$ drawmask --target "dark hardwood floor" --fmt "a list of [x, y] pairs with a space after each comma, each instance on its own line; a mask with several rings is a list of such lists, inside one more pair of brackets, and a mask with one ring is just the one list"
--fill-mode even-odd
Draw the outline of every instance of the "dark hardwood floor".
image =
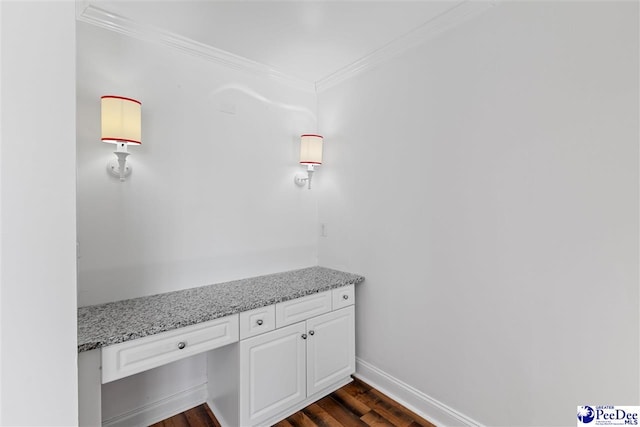
[[[386, 426], [409, 427], [435, 427], [434, 425], [391, 399], [362, 381], [357, 379], [326, 397], [312, 404], [275, 425], [274, 427], [327, 427]], [[208, 405], [204, 404], [155, 424], [150, 427], [221, 427]]]

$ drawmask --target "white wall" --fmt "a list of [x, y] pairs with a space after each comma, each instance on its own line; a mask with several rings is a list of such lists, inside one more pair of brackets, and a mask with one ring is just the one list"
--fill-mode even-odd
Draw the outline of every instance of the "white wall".
[[[164, 46], [78, 23], [77, 40], [78, 60], [77, 69], [78, 237], [80, 248], [78, 294], [80, 306], [158, 293], [317, 265], [317, 193], [295, 186], [294, 175], [305, 170], [298, 165], [299, 134], [316, 130], [316, 94], [288, 87], [267, 79], [236, 71]], [[194, 358], [182, 364], [142, 373], [125, 381], [103, 386], [103, 420], [111, 420], [207, 382], [203, 358]], [[114, 145], [100, 143], [100, 96], [106, 94], [122, 95], [142, 100], [143, 145], [129, 148], [133, 172], [124, 184], [107, 174], [106, 163], [113, 155]]]
[[331, 148], [323, 168], [319, 220], [327, 224], [328, 236], [319, 240], [319, 264], [364, 274], [367, 282], [359, 288], [357, 355], [364, 361], [485, 425], [574, 425], [577, 404], [637, 404], [639, 398], [638, 213], [638, 4], [634, 2], [505, 2], [481, 16], [396, 59], [319, 94], [320, 123]]
[[0, 372], [1, 376], [0, 425], [77, 425], [77, 378], [75, 230], [75, 8], [73, 2], [2, 2], [0, 23], [1, 54], [0, 81], [1, 89], [0, 114], [0, 226], [2, 247], [0, 251], [1, 327], [2, 342]]
[[[145, 42], [85, 24], [78, 23], [78, 231], [80, 247], [79, 274], [79, 302], [81, 306], [202, 285], [309, 266], [317, 264], [317, 205], [314, 191], [303, 191], [293, 183], [294, 174], [303, 170], [297, 163], [300, 132], [316, 131], [315, 94], [290, 88], [266, 79], [244, 74], [154, 43]], [[113, 156], [114, 146], [100, 142], [100, 96], [105, 94], [129, 96], [142, 101], [143, 145], [129, 148], [133, 172], [127, 182], [121, 183], [106, 173], [106, 163]]]
[[[2, 319], [2, 258], [2, 241], [0, 238], [0, 319]], [[2, 47], [3, 31], [0, 30], [0, 100], [3, 98], [2, 93], [2, 87], [3, 83], [2, 74]], [[2, 126], [3, 117], [2, 112], [2, 102], [0, 102], [0, 164], [2, 157], [2, 143], [3, 139]], [[2, 384], [2, 326], [0, 322], [0, 384]], [[2, 202], [1, 191], [0, 193], [0, 236], [2, 236], [2, 229], [3, 225], [2, 218]], [[2, 419], [2, 388], [0, 385], [0, 423]], [[0, 1], [0, 24], [2, 21], [2, 4]], [[2, 187], [2, 176], [0, 172], [0, 190]]]

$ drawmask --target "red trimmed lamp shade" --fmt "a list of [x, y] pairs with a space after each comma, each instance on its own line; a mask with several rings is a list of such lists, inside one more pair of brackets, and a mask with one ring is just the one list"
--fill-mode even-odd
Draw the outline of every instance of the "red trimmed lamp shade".
[[102, 125], [101, 138], [103, 142], [122, 144], [141, 144], [141, 102], [133, 99], [119, 96], [108, 95], [101, 97], [101, 109]]
[[309, 165], [322, 165], [323, 139], [322, 135], [311, 134], [301, 134], [300, 159], [300, 164]]

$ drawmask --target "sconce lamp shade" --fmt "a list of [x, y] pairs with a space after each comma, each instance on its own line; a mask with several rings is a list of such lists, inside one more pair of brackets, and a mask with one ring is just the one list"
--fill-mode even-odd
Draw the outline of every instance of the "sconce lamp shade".
[[141, 102], [130, 98], [108, 95], [101, 97], [102, 141], [111, 143], [122, 144], [141, 144]]
[[318, 165], [322, 164], [323, 138], [322, 136], [313, 134], [301, 134], [300, 161], [301, 164], [312, 165]]

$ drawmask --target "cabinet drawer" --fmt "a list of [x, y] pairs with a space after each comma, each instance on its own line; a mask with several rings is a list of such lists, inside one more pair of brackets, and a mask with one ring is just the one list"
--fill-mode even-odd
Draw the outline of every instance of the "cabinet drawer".
[[243, 339], [258, 335], [275, 329], [275, 305], [269, 305], [271, 306], [262, 307], [252, 310], [240, 313], [240, 339]]
[[332, 290], [332, 306], [333, 310], [353, 305], [355, 304], [355, 294], [354, 285], [349, 285], [344, 287], [343, 287]]
[[312, 317], [331, 311], [331, 306], [332, 302], [331, 295], [331, 291], [324, 292], [310, 295], [281, 303], [276, 304], [276, 327], [278, 328], [305, 320]]
[[239, 341], [239, 314], [229, 316], [150, 336], [102, 348], [102, 383], [106, 383], [199, 353]]

